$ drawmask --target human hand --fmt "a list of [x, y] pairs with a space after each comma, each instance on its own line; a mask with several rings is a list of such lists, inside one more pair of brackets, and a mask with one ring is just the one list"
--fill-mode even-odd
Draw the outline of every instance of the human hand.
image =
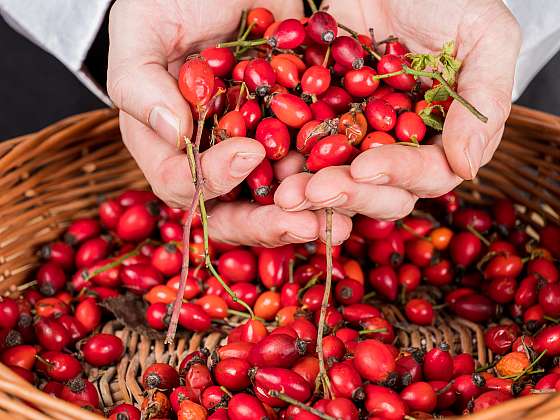
[[[266, 7], [272, 11], [277, 19], [302, 15], [302, 1], [288, 0], [279, 5], [275, 0], [236, 0], [225, 3], [217, 0], [190, 1], [118, 0], [110, 11], [110, 43], [108, 77], [108, 93], [120, 111], [120, 125], [124, 143], [141, 168], [156, 194], [167, 203], [175, 207], [189, 207], [194, 190], [186, 155], [177, 149], [179, 139], [192, 135], [193, 121], [189, 106], [178, 90], [176, 77], [185, 57], [232, 36], [238, 26], [240, 10], [259, 6]], [[210, 235], [215, 239], [232, 243], [273, 246], [313, 240], [324, 231], [321, 218], [311, 211], [288, 213], [274, 205], [264, 206], [247, 203], [216, 202], [210, 203], [209, 224]], [[265, 153], [260, 143], [248, 138], [231, 138], [214, 146], [202, 154], [202, 169], [205, 179], [205, 199], [212, 199], [228, 192], [241, 182], [264, 159]], [[336, 231], [345, 236], [350, 228], [350, 221], [340, 215]], [[288, 161], [280, 165], [279, 171], [290, 166]]]
[[287, 178], [276, 192], [275, 199], [279, 206], [290, 211], [330, 206], [348, 214], [359, 213], [382, 219], [397, 219], [411, 212], [418, 197], [435, 197], [450, 191], [465, 179], [472, 179], [480, 167], [488, 163], [499, 143], [510, 108], [515, 65], [521, 41], [520, 32], [516, 21], [500, 0], [485, 0], [444, 2], [432, 0], [369, 1], [365, 0], [329, 0], [323, 3], [339, 22], [361, 33], [368, 33], [368, 28], [374, 28], [377, 41], [392, 35], [400, 37], [413, 52], [437, 52], [446, 41], [454, 40], [457, 48], [457, 58], [463, 62], [458, 81], [457, 92], [489, 118], [486, 124], [480, 121], [455, 100], [447, 113], [442, 136], [435, 139], [431, 145], [423, 145], [419, 148], [396, 145], [386, 145], [363, 152], [348, 166], [326, 168], [313, 175], [302, 173]]

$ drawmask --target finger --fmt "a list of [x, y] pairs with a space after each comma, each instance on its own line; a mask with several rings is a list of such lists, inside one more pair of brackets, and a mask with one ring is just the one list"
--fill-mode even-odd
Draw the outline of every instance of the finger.
[[[349, 237], [352, 229], [352, 219], [348, 216], [333, 211], [332, 228], [332, 245], [340, 245]], [[326, 242], [326, 214], [324, 209], [315, 211], [319, 221], [319, 238], [324, 242]]]
[[146, 18], [144, 9], [130, 1], [117, 2], [111, 10], [109, 26], [110, 40], [107, 80], [108, 94], [116, 106], [151, 128], [171, 145], [175, 145], [184, 136], [192, 136], [192, 118], [190, 108], [179, 92], [176, 81], [167, 70], [169, 45], [165, 45], [162, 37], [154, 30], [144, 27]]
[[311, 204], [307, 199], [305, 193], [306, 185], [313, 175], [305, 172], [301, 172], [290, 176], [283, 180], [278, 187], [275, 193], [275, 204], [284, 210], [292, 212], [305, 210], [310, 208]]
[[302, 154], [295, 151], [290, 151], [286, 157], [275, 163], [273, 166], [275, 178], [281, 181], [289, 176], [303, 171], [304, 166], [305, 162], [305, 158]]
[[350, 171], [353, 179], [358, 183], [365, 183], [373, 185], [384, 185], [402, 188], [409, 191], [419, 197], [437, 197], [453, 189], [462, 181], [451, 169], [444, 153], [441, 145], [436, 144], [432, 145], [424, 145], [420, 147], [410, 147], [398, 145], [387, 145], [367, 150], [356, 157], [352, 163]]
[[397, 219], [403, 217], [412, 211], [417, 200], [416, 196], [403, 189], [382, 185], [355, 182], [350, 173], [350, 167], [346, 166], [324, 168], [311, 177], [306, 186], [305, 193], [308, 200], [313, 207], [331, 207], [353, 211], [376, 219]]
[[[149, 129], [130, 116], [121, 112], [121, 129], [123, 136], [123, 141], [142, 170], [157, 195], [166, 202], [177, 207], [184, 207], [190, 204], [194, 191], [194, 187], [186, 155], [180, 152], [173, 146], [161, 139]], [[261, 162], [265, 155], [265, 150], [259, 142], [246, 138], [232, 138], [217, 144], [201, 154], [201, 163], [204, 180], [203, 189], [206, 199], [211, 199], [231, 191], [236, 186]]]
[[246, 202], [236, 202], [234, 203], [219, 203], [209, 212], [209, 230], [211, 237], [217, 240], [231, 243], [272, 247], [280, 246], [289, 243], [304, 243], [312, 241], [318, 237], [319, 223], [315, 213], [307, 211], [288, 213], [274, 205], [263, 206]]
[[[351, 28], [359, 33], [368, 34], [368, 28], [364, 19], [364, 15], [362, 7], [362, 2], [359, 0], [350, 0], [340, 1], [326, 0], [321, 3], [321, 8], [328, 7], [328, 12], [334, 16], [337, 21]], [[340, 34], [349, 35], [345, 31], [339, 30]]]
[[272, 12], [274, 16], [276, 21], [278, 21], [289, 18], [298, 18], [303, 16], [303, 2], [298, 0], [294, 0], [286, 1], [279, 2], [278, 0], [260, 0], [254, 3], [254, 7], [263, 7], [267, 8]]
[[499, 2], [493, 2], [491, 6], [486, 8], [484, 19], [479, 19], [473, 24], [459, 29], [460, 38], [459, 51], [469, 51], [465, 57], [461, 57], [463, 64], [458, 81], [458, 93], [461, 95], [488, 118], [488, 122], [484, 123], [476, 118], [461, 104], [456, 99], [452, 104], [447, 115], [443, 132], [443, 143], [446, 155], [452, 169], [462, 178], [471, 179], [476, 175], [490, 142], [503, 127], [510, 110], [515, 67], [521, 41], [519, 26], [507, 8]]

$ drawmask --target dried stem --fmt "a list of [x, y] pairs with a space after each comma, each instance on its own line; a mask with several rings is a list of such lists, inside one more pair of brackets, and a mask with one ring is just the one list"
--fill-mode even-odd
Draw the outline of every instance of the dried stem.
[[297, 400], [285, 394], [275, 390], [270, 390], [268, 393], [271, 397], [279, 399], [287, 403], [295, 406], [324, 420], [336, 420], [335, 418], [324, 413]]
[[316, 349], [319, 361], [319, 376], [320, 380], [323, 385], [323, 394], [325, 398], [330, 398], [331, 395], [330, 384], [325, 365], [323, 349], [322, 343], [325, 326], [326, 313], [328, 305], [332, 284], [332, 271], [333, 267], [332, 256], [332, 227], [333, 209], [329, 207], [325, 209], [326, 215], [326, 276], [325, 289], [321, 306], [318, 328], [317, 345]]
[[314, 1], [315, 0], [307, 0], [307, 2], [309, 6], [312, 13], [314, 13], [318, 10], [316, 5]]
[[365, 50], [372, 56], [379, 61], [382, 57], [373, 49], [367, 45], [359, 41], [359, 39], [359, 34], [355, 31], [345, 25], [344, 25], [340, 23], [336, 23], [339, 28], [344, 30], [351, 34], [351, 36], [360, 42], [361, 46]]
[[376, 75], [372, 77], [374, 80], [378, 80], [400, 75], [403, 74], [410, 74], [419, 77], [425, 77], [437, 80], [446, 90], [450, 96], [459, 102], [481, 121], [486, 123], [489, 119], [479, 111], [470, 103], [464, 98], [452, 89], [451, 87], [439, 72], [432, 72], [415, 70], [407, 66], [403, 66], [402, 70], [394, 72]]

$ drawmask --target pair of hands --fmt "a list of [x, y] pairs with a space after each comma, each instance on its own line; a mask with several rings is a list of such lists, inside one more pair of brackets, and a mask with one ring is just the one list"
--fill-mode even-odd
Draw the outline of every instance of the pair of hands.
[[[357, 213], [380, 219], [396, 219], [409, 214], [418, 198], [439, 196], [453, 189], [464, 179], [472, 179], [480, 167], [490, 160], [499, 143], [510, 107], [515, 65], [521, 41], [519, 26], [501, 0], [460, 0], [444, 3], [433, 0], [394, 0], [379, 2], [364, 0], [332, 0], [324, 2], [337, 20], [363, 34], [372, 26], [378, 39], [397, 34], [415, 52], [438, 51], [445, 41], [454, 40], [458, 50], [457, 56], [463, 63], [458, 82], [458, 92], [490, 119], [485, 125], [457, 102], [453, 103], [446, 118], [443, 133], [430, 144], [417, 148], [387, 145], [363, 152], [348, 166], [326, 168], [315, 174], [302, 173], [304, 158], [294, 151], [274, 166], [276, 178], [282, 181], [275, 195], [275, 205], [263, 206], [246, 202], [211, 203], [209, 217], [210, 234], [217, 240], [248, 245], [278, 246], [288, 243], [301, 243], [324, 237], [325, 219], [323, 208], [334, 207], [333, 228], [333, 243], [340, 243], [348, 237], [352, 228], [351, 216]], [[186, 156], [176, 148], [178, 139], [193, 134], [193, 122], [189, 107], [177, 88], [176, 76], [186, 56], [232, 36], [239, 22], [238, 11], [258, 6], [270, 8], [277, 20], [303, 15], [302, 0], [236, 0], [228, 2], [227, 7], [219, 0], [194, 1], [174, 0], [118, 0], [111, 10], [108, 93], [120, 111], [120, 124], [124, 142], [158, 196], [172, 206], [188, 207], [194, 191]], [[205, 179], [205, 198], [212, 199], [229, 191], [244, 180], [265, 156], [264, 148], [255, 140], [247, 138], [231, 138], [216, 145], [202, 154], [202, 169]]]

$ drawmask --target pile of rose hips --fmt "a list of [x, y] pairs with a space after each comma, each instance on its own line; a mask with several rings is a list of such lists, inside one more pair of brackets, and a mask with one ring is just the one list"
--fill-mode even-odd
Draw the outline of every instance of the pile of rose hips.
[[[164, 332], [177, 291], [182, 258], [181, 239], [185, 211], [167, 207], [150, 192], [128, 191], [99, 205], [99, 219], [77, 219], [68, 227], [63, 240], [46, 245], [41, 251], [44, 261], [18, 297], [3, 297], [0, 303], [0, 361], [47, 393], [100, 413], [103, 407], [112, 419], [160, 418], [245, 420], [282, 419], [402, 419], [405, 415], [420, 418], [479, 410], [520, 395], [560, 390], [560, 324], [560, 286], [557, 260], [560, 256], [560, 229], [550, 225], [541, 230], [538, 244], [527, 235], [511, 202], [500, 199], [491, 209], [460, 207], [455, 192], [423, 203], [424, 211], [393, 223], [357, 216], [353, 233], [343, 245], [334, 248], [333, 292], [327, 313], [323, 350], [328, 370], [329, 398], [316, 385], [319, 369], [316, 350], [317, 328], [325, 277], [324, 244], [319, 242], [271, 249], [239, 247], [210, 241], [211, 259], [230, 288], [254, 310], [252, 319], [203, 266], [200, 219], [195, 217], [189, 254], [192, 261], [179, 320], [183, 330], [203, 332], [223, 329], [228, 335], [212, 354], [202, 348], [182, 359], [179, 371], [166, 364], [155, 363], [143, 372], [142, 383], [147, 395], [141, 406], [101, 407], [95, 386], [84, 377], [91, 366], [103, 369], [120, 361], [125, 345], [118, 337], [97, 332], [112, 316], [101, 304], [128, 291], [146, 302], [146, 325]], [[399, 348], [396, 331], [434, 323], [438, 311], [446, 311], [486, 326], [485, 343], [495, 356], [487, 366], [480, 366], [470, 353], [452, 356], [445, 342], [428, 351], [424, 348]], [[405, 325], [391, 325], [380, 310], [389, 303], [401, 308], [409, 322]], [[425, 293], [430, 287], [439, 289], [441, 293]]]

